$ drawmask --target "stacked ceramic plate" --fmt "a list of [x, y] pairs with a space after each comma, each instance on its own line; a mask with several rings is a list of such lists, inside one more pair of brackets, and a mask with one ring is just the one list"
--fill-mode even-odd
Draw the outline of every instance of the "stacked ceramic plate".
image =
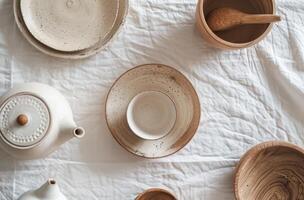
[[14, 0], [14, 12], [17, 25], [24, 36], [32, 45], [41, 51], [49, 55], [57, 57], [73, 59], [85, 58], [96, 53], [106, 46], [109, 42], [116, 34], [123, 23], [128, 11], [128, 0]]
[[155, 158], [164, 157], [172, 154], [183, 148], [191, 139], [194, 135], [198, 127], [200, 120], [200, 103], [196, 92], [189, 80], [183, 74], [171, 67], [158, 64], [148, 64], [136, 67], [128, 71], [118, 78], [110, 90], [107, 98], [106, 107], [106, 117], [108, 126], [113, 136], [121, 146], [130, 152], [136, 155], [147, 158]]

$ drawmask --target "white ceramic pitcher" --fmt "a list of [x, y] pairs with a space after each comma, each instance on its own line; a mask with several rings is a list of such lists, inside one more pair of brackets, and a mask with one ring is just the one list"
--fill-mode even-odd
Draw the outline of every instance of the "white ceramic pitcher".
[[56, 181], [53, 179], [49, 179], [48, 181], [39, 188], [36, 190], [32, 190], [25, 193], [18, 198], [18, 200], [67, 200], [66, 198], [61, 192]]

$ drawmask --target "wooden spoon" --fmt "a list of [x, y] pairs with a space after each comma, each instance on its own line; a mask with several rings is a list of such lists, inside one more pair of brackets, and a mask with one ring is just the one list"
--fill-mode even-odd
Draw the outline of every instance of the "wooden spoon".
[[209, 26], [212, 31], [221, 31], [225, 30], [230, 29], [236, 26], [248, 24], [265, 24], [279, 21], [281, 20], [280, 16], [269, 14], [248, 14], [235, 9], [229, 8], [219, 8], [214, 10], [209, 14], [207, 18], [207, 22]]

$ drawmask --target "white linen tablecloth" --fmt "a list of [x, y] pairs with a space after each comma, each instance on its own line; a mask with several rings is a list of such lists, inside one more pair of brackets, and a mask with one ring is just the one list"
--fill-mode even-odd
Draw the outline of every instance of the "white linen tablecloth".
[[[196, 0], [131, 0], [127, 21], [119, 35], [108, 47], [97, 55], [84, 60], [72, 61], [53, 58], [43, 54], [36, 50], [23, 38], [14, 22], [12, 0], [0, 0], [0, 95], [17, 83], [30, 82], [40, 82], [48, 84], [60, 90], [70, 102], [74, 112], [76, 122], [87, 130], [87, 136], [81, 140], [71, 140], [54, 153], [44, 159], [32, 161], [17, 161], [0, 151], [0, 200], [15, 200], [25, 191], [38, 187], [50, 177], [57, 179], [65, 195], [72, 200], [133, 200], [137, 194], [151, 187], [161, 187], [171, 189], [180, 200], [226, 200], [234, 199], [232, 185], [234, 168], [242, 154], [251, 147], [261, 142], [271, 140], [285, 140], [304, 147], [304, 3], [300, 0], [277, 0], [278, 13], [282, 16], [282, 22], [274, 26], [270, 35], [258, 45], [247, 49], [232, 51], [222, 51], [210, 48], [200, 36], [195, 27], [195, 16]], [[138, 158], [125, 151], [112, 137], [105, 123], [104, 107], [106, 95], [111, 85], [120, 74], [133, 67], [145, 63], [161, 63], [173, 66], [188, 77], [196, 89], [200, 98], [202, 116], [199, 129], [192, 141], [181, 151], [167, 158], [152, 160]]]

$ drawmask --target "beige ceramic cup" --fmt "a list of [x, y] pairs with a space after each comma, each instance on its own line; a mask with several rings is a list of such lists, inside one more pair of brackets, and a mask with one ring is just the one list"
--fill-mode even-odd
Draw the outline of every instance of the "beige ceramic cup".
[[127, 113], [127, 121], [130, 128], [135, 135], [142, 139], [149, 140], [156, 140], [161, 138], [167, 135], [171, 131], [174, 126], [176, 119], [177, 112], [174, 103], [169, 96], [161, 92], [155, 91], [146, 91], [136, 95], [130, 102], [128, 106]]

